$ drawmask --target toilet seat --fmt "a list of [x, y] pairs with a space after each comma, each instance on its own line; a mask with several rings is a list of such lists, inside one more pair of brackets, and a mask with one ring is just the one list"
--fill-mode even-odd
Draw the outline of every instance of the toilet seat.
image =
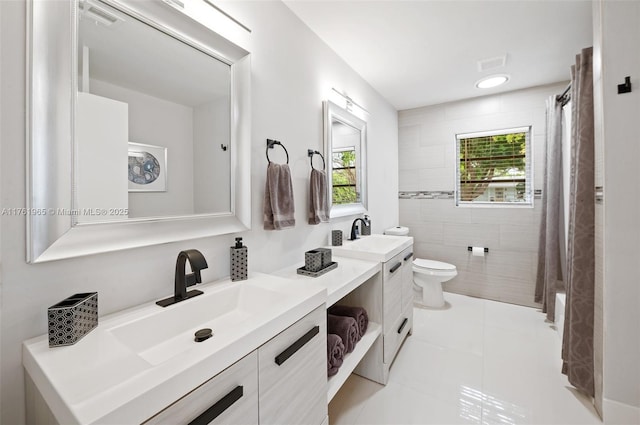
[[413, 262], [414, 267], [435, 271], [450, 271], [457, 270], [455, 266], [448, 263], [432, 260], [416, 258]]
[[455, 266], [448, 263], [433, 260], [421, 259], [415, 259], [413, 262], [413, 271], [420, 274], [427, 275], [436, 276], [444, 278], [451, 278], [457, 275], [457, 270]]

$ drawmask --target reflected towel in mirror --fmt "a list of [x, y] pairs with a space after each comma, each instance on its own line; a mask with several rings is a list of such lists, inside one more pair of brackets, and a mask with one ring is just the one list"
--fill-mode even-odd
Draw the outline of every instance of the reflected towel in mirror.
[[264, 230], [278, 230], [293, 227], [295, 226], [294, 211], [295, 213], [293, 191], [290, 170], [287, 164], [277, 164], [270, 162], [267, 169], [267, 174], [263, 209], [264, 225]]

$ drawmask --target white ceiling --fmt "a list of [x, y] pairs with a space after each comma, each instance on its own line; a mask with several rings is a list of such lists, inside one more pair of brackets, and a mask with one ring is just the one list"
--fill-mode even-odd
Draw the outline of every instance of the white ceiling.
[[[391, 0], [285, 0], [285, 4], [340, 56], [392, 104], [399, 110], [412, 108], [569, 80], [570, 66], [581, 49], [592, 45], [591, 0], [505, 0], [499, 1], [471, 0], [409, 1]], [[497, 88], [483, 90], [475, 88], [476, 81], [485, 76], [497, 73], [510, 74], [509, 82]], [[479, 72], [477, 61], [506, 55], [507, 59], [505, 67]], [[349, 88], [335, 87], [348, 92]]]

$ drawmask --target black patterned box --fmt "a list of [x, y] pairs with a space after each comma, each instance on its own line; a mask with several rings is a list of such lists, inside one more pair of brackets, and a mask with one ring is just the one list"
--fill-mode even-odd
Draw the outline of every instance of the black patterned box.
[[230, 272], [231, 281], [239, 281], [248, 279], [248, 251], [246, 246], [237, 248], [235, 247], [230, 247], [230, 255], [231, 259]]
[[73, 345], [98, 325], [98, 295], [96, 291], [89, 293], [81, 293], [75, 294], [56, 304], [48, 308], [49, 347]]
[[343, 241], [343, 234], [341, 230], [333, 230], [332, 233], [332, 246], [341, 246]]
[[315, 250], [320, 252], [322, 256], [322, 260], [321, 260], [323, 268], [329, 265], [332, 261], [332, 253], [331, 249], [325, 248], [316, 248]]
[[305, 270], [312, 272], [317, 272], [323, 268], [322, 257], [322, 253], [317, 250], [313, 250], [305, 252]]

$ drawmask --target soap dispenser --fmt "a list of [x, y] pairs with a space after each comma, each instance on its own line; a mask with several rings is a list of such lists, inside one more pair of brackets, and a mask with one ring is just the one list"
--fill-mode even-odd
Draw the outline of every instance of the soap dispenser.
[[361, 234], [362, 236], [366, 236], [371, 235], [371, 221], [368, 215], [365, 215], [364, 218], [364, 223], [362, 226]]
[[235, 246], [230, 247], [230, 273], [231, 281], [247, 280], [248, 276], [248, 252], [247, 247], [243, 245], [241, 237], [237, 237]]

